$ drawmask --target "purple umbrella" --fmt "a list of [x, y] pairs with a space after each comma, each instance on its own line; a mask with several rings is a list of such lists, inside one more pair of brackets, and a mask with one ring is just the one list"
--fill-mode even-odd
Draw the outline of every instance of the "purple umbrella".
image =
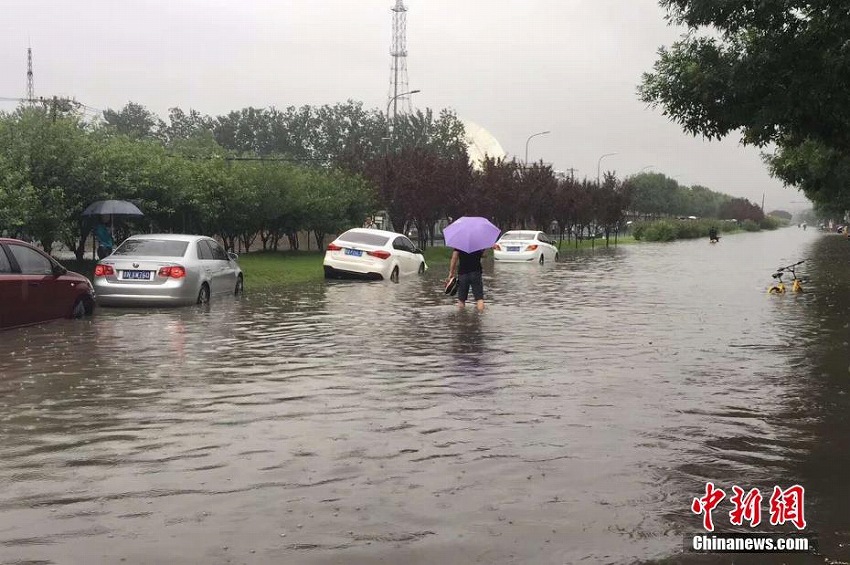
[[464, 217], [459, 218], [444, 228], [443, 232], [446, 246], [470, 253], [492, 247], [498, 239], [501, 232], [499, 228], [483, 217]]

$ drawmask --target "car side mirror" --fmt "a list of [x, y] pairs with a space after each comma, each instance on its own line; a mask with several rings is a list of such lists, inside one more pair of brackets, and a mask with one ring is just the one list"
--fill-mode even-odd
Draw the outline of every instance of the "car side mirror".
[[238, 254], [234, 252], [231, 251], [227, 253], [227, 254], [230, 260], [235, 261], [239, 260], [238, 259]]
[[63, 266], [58, 264], [54, 264], [52, 268], [52, 272], [55, 277], [63, 276], [64, 275], [68, 273], [68, 270]]
[[414, 253], [419, 254], [424, 254], [423, 250], [417, 247], [414, 249]]

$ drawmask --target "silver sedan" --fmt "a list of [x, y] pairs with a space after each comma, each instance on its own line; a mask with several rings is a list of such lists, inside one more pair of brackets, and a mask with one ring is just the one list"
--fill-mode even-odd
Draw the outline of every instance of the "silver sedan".
[[112, 254], [99, 261], [95, 269], [94, 286], [98, 305], [111, 306], [178, 305], [208, 302], [211, 296], [240, 294], [243, 289], [243, 273], [236, 261], [236, 253], [229, 253], [215, 240], [206, 236], [166, 234], [133, 235], [119, 245]]

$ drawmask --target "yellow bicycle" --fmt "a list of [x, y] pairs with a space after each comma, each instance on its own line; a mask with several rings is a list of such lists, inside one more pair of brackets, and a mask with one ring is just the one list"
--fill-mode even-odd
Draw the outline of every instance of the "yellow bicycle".
[[791, 265], [777, 269], [777, 271], [772, 276], [776, 281], [776, 283], [768, 289], [768, 294], [784, 294], [786, 291], [786, 287], [782, 277], [789, 272], [792, 276], [791, 287], [791, 292], [796, 293], [803, 293], [802, 281], [803, 280], [797, 277], [795, 268], [805, 262], [803, 260]]

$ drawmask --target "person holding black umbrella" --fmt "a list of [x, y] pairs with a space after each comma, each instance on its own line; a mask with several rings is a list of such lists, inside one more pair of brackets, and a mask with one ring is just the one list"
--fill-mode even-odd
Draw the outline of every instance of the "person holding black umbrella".
[[101, 215], [101, 221], [94, 229], [94, 234], [97, 241], [97, 253], [98, 259], [103, 259], [112, 253], [114, 246], [114, 242], [110, 226], [110, 215]]

